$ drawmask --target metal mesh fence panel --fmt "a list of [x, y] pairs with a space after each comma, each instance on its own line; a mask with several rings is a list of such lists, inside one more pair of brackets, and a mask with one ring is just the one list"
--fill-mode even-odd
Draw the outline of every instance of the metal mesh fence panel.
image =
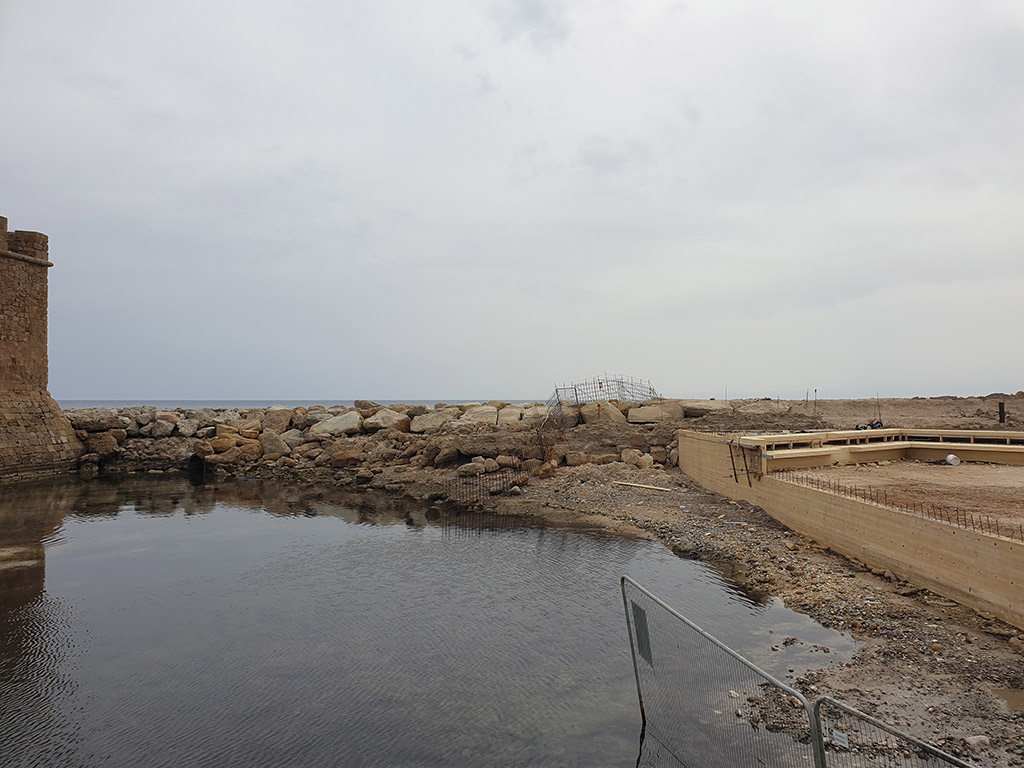
[[811, 708], [802, 695], [753, 665], [627, 577], [622, 578], [622, 590], [644, 727], [639, 765], [729, 768], [791, 768], [821, 765], [820, 742]]
[[949, 765], [971, 768], [969, 764], [838, 701], [825, 696], [814, 705], [824, 745], [825, 764], [830, 768], [938, 768]]
[[447, 498], [452, 502], [469, 507], [477, 505], [489, 497], [505, 493], [515, 486], [525, 486], [529, 481], [530, 474], [520, 469], [504, 468], [494, 472], [484, 473], [481, 469], [480, 474], [456, 477], [446, 481], [444, 487]]
[[571, 390], [567, 393], [564, 388], [557, 388], [552, 396], [546, 401], [547, 415], [541, 425], [541, 429], [554, 429], [563, 430], [576, 425], [578, 418], [577, 403], [573, 398]]
[[649, 381], [617, 374], [613, 375], [606, 375], [577, 381], [567, 385], [557, 386], [546, 404], [548, 413], [545, 423], [546, 427], [564, 429], [575, 425], [578, 415], [576, 409], [582, 404], [608, 400], [614, 400], [622, 402], [641, 402], [661, 396]]
[[606, 375], [574, 382], [569, 386], [573, 392], [575, 400], [579, 403], [586, 403], [604, 400], [617, 400], [623, 402], [640, 402], [660, 396], [649, 380], [644, 380], [618, 374]]

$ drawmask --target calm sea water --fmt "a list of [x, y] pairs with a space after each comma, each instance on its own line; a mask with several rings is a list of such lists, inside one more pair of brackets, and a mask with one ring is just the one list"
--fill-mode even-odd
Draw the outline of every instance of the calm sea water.
[[[641, 725], [617, 576], [628, 574], [781, 677], [848, 658], [853, 642], [772, 601], [757, 601], [710, 566], [677, 558], [659, 545], [484, 516], [450, 516], [383, 498], [342, 496], [331, 490], [240, 481], [204, 487], [167, 479], [140, 479], [114, 484], [99, 482], [19, 486], [0, 493], [0, 766], [628, 766], [636, 764]], [[774, 653], [769, 648], [786, 635], [805, 641]], [[816, 653], [811, 644], [831, 646], [833, 654]]]
[[[264, 409], [274, 405], [278, 405], [289, 408], [314, 406], [313, 405], [352, 407], [354, 400], [319, 399], [295, 400], [120, 400], [113, 399], [101, 400], [82, 400], [62, 399], [57, 402], [62, 409], [97, 408], [119, 408], [135, 406], [153, 406], [160, 409], [173, 409], [178, 407], [188, 410], [197, 410], [202, 408], [225, 409]], [[398, 403], [410, 405], [423, 405], [432, 406], [440, 402], [451, 404], [469, 402], [485, 402], [493, 398], [478, 399], [463, 398], [446, 400], [374, 400], [381, 405], [388, 405]], [[527, 400], [504, 400], [510, 403], [536, 402]]]

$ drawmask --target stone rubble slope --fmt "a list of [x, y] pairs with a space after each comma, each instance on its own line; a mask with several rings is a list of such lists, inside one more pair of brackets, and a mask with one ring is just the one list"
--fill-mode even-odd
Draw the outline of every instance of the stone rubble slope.
[[[782, 401], [767, 399], [721, 401], [658, 398], [639, 403], [604, 401], [578, 406], [562, 403], [560, 430], [542, 429], [550, 414], [542, 403], [516, 404], [498, 401], [423, 406], [355, 401], [353, 406], [248, 409], [159, 410], [154, 407], [94, 408], [65, 411], [87, 451], [79, 462], [79, 472], [86, 474], [183, 469], [193, 456], [227, 474], [314, 476], [337, 481], [413, 487], [435, 485], [474, 459], [495, 459], [500, 467], [514, 466], [541, 477], [561, 467], [622, 462], [642, 468], [677, 464], [674, 430], [682, 427], [712, 431], [771, 431], [849, 428], [872, 421], [881, 413], [889, 426], [955, 426], [963, 428], [1020, 428], [1024, 392], [1013, 395], [994, 394], [983, 398], [917, 398], [897, 400]], [[1007, 402], [1009, 417], [1004, 425], [996, 422], [997, 402]], [[494, 471], [491, 464], [479, 463], [462, 473]]]

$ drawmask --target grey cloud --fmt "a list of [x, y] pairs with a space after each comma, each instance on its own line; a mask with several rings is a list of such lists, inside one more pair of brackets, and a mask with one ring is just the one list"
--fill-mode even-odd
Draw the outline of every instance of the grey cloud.
[[571, 30], [565, 3], [560, 0], [504, 0], [494, 8], [493, 15], [498, 27], [500, 40], [508, 42], [524, 38], [538, 49], [544, 49], [554, 44], [563, 42], [569, 37]]
[[579, 161], [582, 166], [592, 172], [601, 175], [618, 174], [635, 167], [645, 165], [649, 159], [649, 150], [642, 142], [630, 139], [613, 140], [599, 135], [587, 141], [579, 153]]
[[496, 87], [493, 78], [489, 72], [482, 72], [477, 75], [478, 82], [477, 95], [481, 97], [485, 97], [490, 95], [496, 91]]

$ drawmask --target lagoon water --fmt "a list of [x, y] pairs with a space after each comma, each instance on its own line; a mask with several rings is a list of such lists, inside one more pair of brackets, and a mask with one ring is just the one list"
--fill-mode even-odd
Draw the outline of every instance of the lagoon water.
[[[183, 480], [139, 478], [115, 483], [53, 482], [0, 490], [0, 631], [0, 766], [626, 766], [636, 764], [641, 726], [618, 577], [626, 573], [780, 677], [847, 659], [854, 643], [771, 600], [756, 600], [708, 565], [677, 558], [658, 544], [492, 516], [451, 515], [374, 496], [346, 496], [329, 489], [239, 481], [198, 487]], [[769, 648], [787, 635], [802, 641], [773, 654]]]

